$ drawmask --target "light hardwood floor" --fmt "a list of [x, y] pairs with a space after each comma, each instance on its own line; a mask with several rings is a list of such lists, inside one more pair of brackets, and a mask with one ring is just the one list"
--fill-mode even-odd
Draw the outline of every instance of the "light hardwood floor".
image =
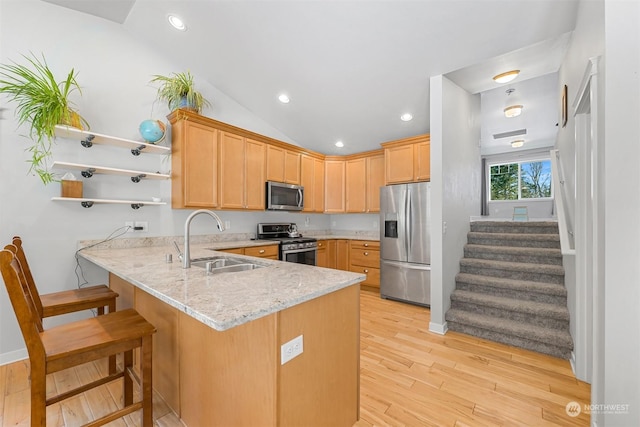
[[[361, 377], [360, 420], [353, 427], [386, 426], [514, 426], [530, 425], [589, 426], [589, 417], [585, 412], [574, 418], [567, 416], [565, 409], [569, 402], [575, 401], [582, 407], [590, 401], [590, 386], [575, 379], [566, 361], [452, 332], [442, 336], [428, 332], [429, 309], [381, 299], [375, 294], [363, 291], [361, 297]], [[121, 387], [118, 381], [47, 408], [48, 426], [61, 427], [77, 426], [102, 415], [105, 410], [121, 402]], [[28, 360], [0, 366], [0, 425], [5, 426], [29, 426], [29, 407]], [[64, 390], [106, 371], [106, 361], [88, 364], [52, 375], [47, 384], [51, 392]], [[180, 421], [158, 396], [154, 396], [154, 418], [156, 426], [165, 427], [182, 426]], [[110, 426], [139, 426], [139, 416], [131, 415], [115, 421]]]

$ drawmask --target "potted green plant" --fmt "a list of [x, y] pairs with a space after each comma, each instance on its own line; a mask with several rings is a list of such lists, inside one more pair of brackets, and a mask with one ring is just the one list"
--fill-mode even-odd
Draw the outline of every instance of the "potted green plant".
[[157, 94], [157, 99], [167, 101], [170, 110], [173, 111], [179, 108], [184, 108], [192, 110], [199, 113], [204, 106], [211, 106], [210, 102], [204, 98], [202, 94], [194, 89], [193, 75], [188, 71], [179, 73], [173, 73], [169, 76], [155, 75], [150, 83], [160, 83]]
[[34, 143], [27, 149], [31, 152], [31, 166], [29, 170], [38, 174], [45, 185], [56, 180], [54, 175], [48, 169], [47, 160], [51, 154], [51, 146], [55, 136], [55, 125], [63, 124], [80, 128], [88, 127], [88, 123], [75, 110], [71, 108], [72, 104], [69, 99], [70, 94], [76, 90], [81, 93], [80, 88], [76, 80], [77, 73], [72, 68], [64, 80], [57, 81], [42, 55], [42, 61], [32, 53], [31, 57], [23, 56], [28, 63], [24, 65], [15, 63], [9, 64], [0, 64], [0, 93], [7, 94], [10, 101], [17, 103], [16, 116], [20, 125], [26, 123], [30, 125], [29, 136]]

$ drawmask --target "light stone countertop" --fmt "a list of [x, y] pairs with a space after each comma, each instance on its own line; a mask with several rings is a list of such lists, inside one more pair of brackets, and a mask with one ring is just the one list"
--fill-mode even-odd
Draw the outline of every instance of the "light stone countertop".
[[[191, 258], [214, 256], [241, 257], [266, 267], [246, 271], [211, 275], [207, 275], [204, 268], [194, 266], [184, 270], [176, 255], [174, 246], [168, 245], [117, 248], [97, 246], [80, 250], [79, 256], [116, 275], [166, 303], [219, 331], [223, 331], [231, 328], [361, 282], [365, 279], [365, 275], [344, 271], [219, 252], [210, 249], [266, 245], [270, 242], [246, 240], [237, 242], [191, 243]], [[165, 262], [165, 254], [173, 254], [174, 262], [170, 263]]]

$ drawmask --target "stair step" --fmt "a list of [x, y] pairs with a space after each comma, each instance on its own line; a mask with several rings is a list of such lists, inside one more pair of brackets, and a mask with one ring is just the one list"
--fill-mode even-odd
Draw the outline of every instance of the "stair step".
[[560, 249], [560, 242], [559, 235], [555, 234], [530, 234], [508, 233], [496, 233], [478, 232], [470, 231], [468, 234], [468, 244], [495, 246], [525, 247], [546, 248], [553, 248]]
[[496, 277], [508, 278], [520, 280], [560, 284], [564, 284], [564, 267], [557, 265], [553, 265], [522, 263], [468, 258], [467, 258], [460, 259], [460, 272], [481, 275]]
[[506, 344], [515, 346], [569, 360], [573, 347], [573, 342], [568, 330], [553, 329], [502, 319], [496, 319], [482, 314], [466, 312], [451, 308], [446, 314], [447, 325], [450, 330], [459, 332]]
[[525, 222], [511, 221], [474, 221], [470, 223], [471, 231], [476, 232], [499, 233], [552, 234], [558, 234], [558, 223], [554, 221], [529, 221]]
[[501, 261], [520, 262], [543, 264], [562, 265], [562, 255], [560, 249], [552, 248], [511, 247], [509, 246], [494, 246], [471, 244], [467, 244], [464, 248], [464, 256], [467, 258], [473, 258], [497, 260]]
[[451, 295], [451, 308], [460, 309], [469, 312], [473, 312], [493, 317], [536, 325], [548, 328], [561, 329], [569, 327], [569, 313], [566, 307], [560, 305], [515, 299], [455, 289]]
[[520, 280], [463, 273], [456, 274], [456, 289], [457, 289], [498, 296], [540, 302], [556, 304], [566, 306], [567, 296], [566, 288], [562, 285], [558, 284]]

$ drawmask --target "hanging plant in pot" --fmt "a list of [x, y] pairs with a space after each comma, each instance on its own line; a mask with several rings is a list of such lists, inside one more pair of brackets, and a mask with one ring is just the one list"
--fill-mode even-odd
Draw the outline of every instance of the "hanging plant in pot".
[[179, 108], [188, 109], [200, 113], [203, 107], [211, 105], [209, 101], [205, 99], [201, 93], [195, 90], [192, 74], [188, 71], [180, 73], [173, 73], [169, 76], [155, 75], [150, 83], [160, 83], [157, 94], [157, 99], [166, 101], [170, 110], [173, 111]]
[[36, 172], [45, 185], [56, 180], [54, 175], [48, 169], [47, 161], [51, 154], [51, 146], [55, 136], [55, 126], [61, 124], [81, 128], [88, 128], [88, 123], [72, 107], [69, 97], [76, 90], [81, 93], [80, 88], [76, 80], [77, 73], [72, 68], [64, 80], [57, 81], [43, 55], [41, 60], [33, 54], [29, 57], [22, 55], [28, 64], [0, 64], [0, 93], [8, 95], [9, 101], [17, 103], [17, 107], [15, 113], [20, 126], [25, 123], [30, 124], [29, 137], [33, 143], [28, 149], [31, 153], [29, 172]]

